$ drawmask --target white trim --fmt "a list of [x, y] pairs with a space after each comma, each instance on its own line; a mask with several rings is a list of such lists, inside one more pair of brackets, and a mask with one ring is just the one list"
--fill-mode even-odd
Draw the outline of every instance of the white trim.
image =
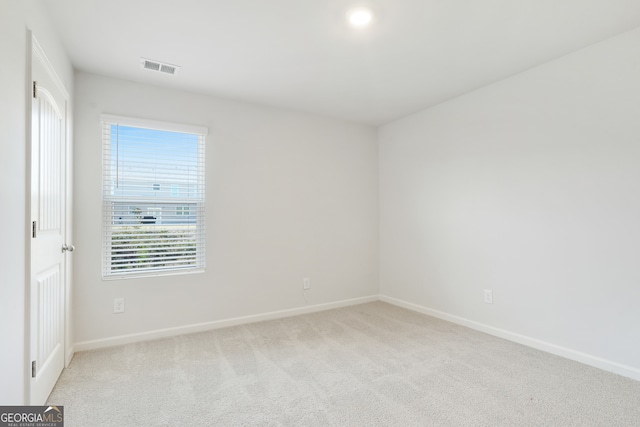
[[146, 278], [162, 276], [187, 275], [188, 274], [200, 274], [205, 272], [204, 268], [196, 268], [192, 269], [172, 269], [151, 271], [144, 273], [131, 273], [111, 275], [105, 276], [104, 273], [101, 280], [107, 282], [111, 281], [126, 280], [131, 279]]
[[70, 363], [75, 354], [75, 348], [72, 344], [71, 346], [67, 348], [65, 356], [65, 369], [68, 368]]
[[109, 338], [81, 342], [75, 343], [74, 347], [75, 351], [86, 351], [126, 344], [206, 331], [228, 327], [252, 323], [295, 316], [365, 303], [377, 301], [379, 296], [374, 295], [373, 296], [363, 297], [316, 305], [271, 312], [260, 314], [226, 319], [177, 327], [162, 329], [139, 333], [123, 335]]
[[43, 49], [33, 34], [31, 37], [32, 47], [32, 51], [40, 60], [44, 66], [47, 72], [53, 80], [55, 85], [56, 85], [57, 89], [61, 91], [66, 101], [70, 99], [69, 93], [66, 89], [62, 81], [49, 60], [48, 59]]
[[112, 123], [127, 126], [161, 130], [172, 132], [188, 133], [206, 136], [208, 133], [208, 127], [183, 124], [154, 120], [121, 116], [108, 114], [100, 114], [100, 122]]
[[625, 365], [578, 351], [516, 333], [490, 326], [464, 318], [384, 295], [380, 295], [378, 300], [404, 308], [454, 323], [517, 343], [553, 354], [594, 367], [640, 381], [640, 369], [631, 366]]
[[490, 326], [464, 318], [384, 295], [383, 294], [346, 300], [260, 314], [219, 320], [215, 321], [125, 335], [102, 339], [75, 343], [72, 351], [86, 351], [127, 344], [187, 334], [264, 321], [289, 317], [376, 301], [384, 302], [460, 325], [565, 358], [636, 380], [640, 380], [640, 369], [601, 358], [523, 335]]

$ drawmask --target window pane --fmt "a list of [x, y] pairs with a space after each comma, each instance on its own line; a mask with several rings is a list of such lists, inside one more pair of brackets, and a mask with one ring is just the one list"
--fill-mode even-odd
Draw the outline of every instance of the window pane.
[[118, 277], [140, 274], [157, 273], [204, 268], [204, 135], [128, 126], [107, 122], [103, 125], [104, 139], [104, 259], [103, 278]]

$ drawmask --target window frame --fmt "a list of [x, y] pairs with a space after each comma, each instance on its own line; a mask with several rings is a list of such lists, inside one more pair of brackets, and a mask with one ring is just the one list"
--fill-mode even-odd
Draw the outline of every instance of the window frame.
[[[106, 281], [150, 277], [188, 274], [204, 272], [206, 261], [205, 194], [206, 190], [205, 175], [206, 166], [205, 155], [206, 137], [208, 133], [207, 127], [107, 114], [100, 114], [102, 154], [102, 229], [102, 280]], [[196, 253], [196, 266], [178, 266], [154, 269], [150, 266], [142, 271], [133, 268], [129, 271], [114, 272], [111, 253], [113, 252], [113, 231], [116, 225], [113, 221], [113, 207], [115, 203], [126, 205], [128, 210], [133, 206], [148, 203], [142, 195], [140, 202], [124, 197], [112, 197], [108, 196], [111, 177], [110, 167], [112, 160], [105, 157], [111, 153], [111, 125], [116, 125], [158, 131], [174, 132], [194, 135], [198, 137], [197, 158], [198, 165], [196, 183], [200, 197], [192, 200], [186, 198], [175, 201], [182, 207], [195, 205], [197, 209], [190, 209], [189, 218], [194, 218], [195, 222]], [[155, 203], [163, 204], [162, 199]]]

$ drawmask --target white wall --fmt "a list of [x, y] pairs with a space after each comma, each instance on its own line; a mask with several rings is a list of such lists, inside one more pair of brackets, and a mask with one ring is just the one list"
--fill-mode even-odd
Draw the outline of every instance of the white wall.
[[[377, 142], [375, 129], [311, 115], [224, 100], [79, 72], [76, 76], [75, 167], [75, 335], [79, 343], [162, 329], [306, 306], [302, 291], [302, 277], [311, 277], [309, 304], [318, 304], [378, 294], [377, 238]], [[206, 144], [207, 268], [204, 274], [108, 281], [101, 281], [101, 133], [99, 115], [105, 113], [206, 126], [210, 129]], [[126, 313], [112, 314], [113, 297], [126, 298]]]
[[[640, 141], [640, 28], [498, 83], [382, 127], [379, 131], [380, 185], [380, 279], [382, 294], [473, 322], [542, 341], [591, 358], [591, 363], [603, 358], [610, 367], [618, 364], [627, 366], [619, 371], [640, 377]], [[483, 289], [493, 289], [494, 305], [483, 304]]]
[[26, 243], [28, 232], [25, 207], [27, 178], [26, 165], [27, 161], [26, 120], [29, 74], [26, 61], [30, 56], [27, 29], [32, 30], [69, 92], [73, 90], [73, 72], [65, 53], [49, 23], [46, 12], [41, 2], [36, 0], [24, 1], [0, 0], [0, 55], [1, 59], [0, 74], [0, 140], [2, 152], [0, 156], [0, 192], [1, 198], [0, 221], [3, 239], [0, 251], [0, 405], [22, 404], [26, 403], [27, 352], [28, 348], [25, 341], [26, 323], [25, 285], [27, 264]]

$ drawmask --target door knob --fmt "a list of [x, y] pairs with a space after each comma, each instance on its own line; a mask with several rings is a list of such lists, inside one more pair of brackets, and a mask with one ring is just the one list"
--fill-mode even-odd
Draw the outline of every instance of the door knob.
[[62, 247], [62, 252], [68, 251], [69, 252], [73, 252], [75, 249], [74, 245], [68, 245], [64, 244]]

